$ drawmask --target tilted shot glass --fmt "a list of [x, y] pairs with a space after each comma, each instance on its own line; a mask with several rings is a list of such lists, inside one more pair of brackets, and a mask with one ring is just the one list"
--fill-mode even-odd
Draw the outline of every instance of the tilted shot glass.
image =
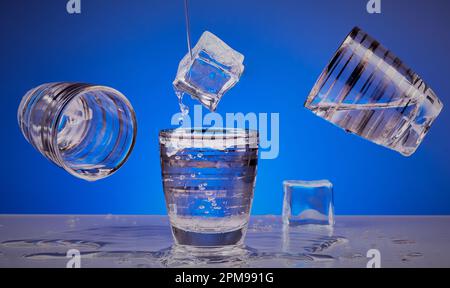
[[408, 157], [414, 153], [424, 138], [433, 122], [442, 110], [443, 105], [430, 87], [412, 70], [399, 59], [368, 34], [356, 27], [350, 32], [316, 82], [305, 103], [305, 107], [317, 115], [340, 127], [348, 132], [356, 134], [368, 140], [396, 151]]
[[36, 148], [42, 155], [74, 176], [85, 180], [92, 181], [104, 178], [114, 173], [125, 163], [134, 146], [137, 129], [135, 113], [130, 103], [124, 95], [110, 87], [79, 83], [58, 82], [41, 85], [27, 92], [20, 104], [18, 111], [18, 122], [25, 139]]
[[197, 129], [179, 128], [171, 130], [162, 130], [159, 134], [163, 186], [169, 218], [174, 238], [176, 244], [191, 250], [198, 248], [229, 248], [240, 246], [243, 242], [248, 224], [254, 189], [258, 158], [258, 135], [257, 131], [238, 129]]

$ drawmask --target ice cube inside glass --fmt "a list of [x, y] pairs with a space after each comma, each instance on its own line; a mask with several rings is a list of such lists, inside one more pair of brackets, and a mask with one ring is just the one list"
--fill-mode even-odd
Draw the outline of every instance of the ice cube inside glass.
[[179, 65], [176, 77], [173, 83], [175, 89], [177, 93], [185, 93], [196, 99], [203, 105], [211, 111], [215, 111], [218, 104], [223, 95], [237, 83], [244, 69], [243, 61], [244, 57], [242, 54], [234, 50], [211, 32], [205, 31], [198, 42], [192, 50], [192, 56], [188, 53], [184, 56]]
[[283, 182], [284, 190], [283, 217], [283, 223], [292, 226], [312, 224], [319, 225], [334, 225], [333, 189], [333, 186], [331, 182], [327, 180], [311, 181], [289, 180]]

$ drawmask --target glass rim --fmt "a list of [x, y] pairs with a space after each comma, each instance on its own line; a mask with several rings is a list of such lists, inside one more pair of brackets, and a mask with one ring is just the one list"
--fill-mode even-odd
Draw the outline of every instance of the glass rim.
[[332, 182], [328, 180], [324, 179], [322, 180], [284, 180], [283, 182], [283, 186], [286, 187], [294, 186], [298, 185], [302, 186], [306, 188], [316, 188], [325, 187], [332, 188], [333, 186]]
[[181, 138], [194, 139], [199, 140], [204, 138], [213, 139], [256, 139], [259, 137], [259, 133], [257, 130], [238, 128], [218, 128], [214, 127], [210, 128], [205, 128], [201, 127], [197, 128], [188, 128], [178, 127], [180, 128], [163, 129], [159, 131], [159, 137], [171, 139], [172, 138]]
[[[87, 86], [80, 91], [69, 96], [70, 98], [63, 105], [53, 123], [53, 132], [52, 143], [54, 152], [60, 166], [70, 174], [76, 177], [89, 181], [96, 181], [110, 176], [120, 169], [127, 161], [131, 154], [135, 145], [137, 133], [137, 121], [135, 113], [130, 101], [126, 97], [126, 96], [116, 89], [107, 86], [92, 84], [86, 84]], [[95, 176], [78, 172], [65, 162], [57, 143], [57, 137], [58, 131], [57, 127], [59, 124], [66, 108], [72, 101], [90, 92], [94, 92], [96, 91], [110, 93], [119, 98], [120, 100], [129, 111], [133, 125], [133, 130], [131, 143], [129, 148], [126, 152], [121, 162], [119, 163], [105, 175], [99, 175]], [[69, 84], [79, 85], [84, 83], [73, 82]], [[66, 82], [54, 82], [55, 85], [61, 84]]]
[[173, 155], [185, 149], [211, 149], [223, 151], [236, 148], [253, 148], [257, 149], [259, 144], [259, 135], [256, 130], [233, 128], [184, 128], [180, 127], [175, 129], [164, 129], [159, 132], [159, 144], [167, 148], [166, 155]]

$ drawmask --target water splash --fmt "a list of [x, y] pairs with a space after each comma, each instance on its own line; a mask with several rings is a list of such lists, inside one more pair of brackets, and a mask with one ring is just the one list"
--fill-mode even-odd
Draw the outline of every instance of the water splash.
[[30, 249], [39, 247], [46, 248], [58, 247], [77, 248], [88, 248], [99, 249], [106, 245], [106, 242], [94, 242], [83, 240], [77, 240], [55, 239], [32, 239], [28, 240], [13, 240], [5, 241], [0, 244], [5, 247], [22, 248], [30, 248]]

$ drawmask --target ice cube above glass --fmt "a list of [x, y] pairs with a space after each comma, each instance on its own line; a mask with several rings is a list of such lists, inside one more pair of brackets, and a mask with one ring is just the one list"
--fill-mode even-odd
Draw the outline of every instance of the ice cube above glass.
[[334, 225], [333, 187], [332, 183], [327, 180], [311, 181], [291, 180], [287, 180], [283, 182], [284, 193], [283, 210], [282, 215], [283, 223], [292, 226], [311, 224], [318, 225]]
[[198, 42], [192, 50], [192, 54], [187, 53], [181, 61], [179, 65], [176, 77], [173, 83], [176, 92], [179, 98], [182, 98], [184, 93], [188, 94], [193, 98], [197, 99], [202, 104], [211, 111], [215, 111], [216, 108], [223, 95], [237, 83], [244, 69], [243, 61], [244, 57], [242, 54], [234, 50], [212, 33], [205, 31]]
[[356, 27], [350, 32], [320, 76], [305, 103], [305, 107], [314, 113], [349, 132], [360, 136], [368, 140], [396, 151], [405, 156], [410, 156], [415, 152], [425, 136], [433, 122], [442, 110], [443, 105], [431, 88], [412, 70], [408, 67], [398, 58], [368, 34]]

